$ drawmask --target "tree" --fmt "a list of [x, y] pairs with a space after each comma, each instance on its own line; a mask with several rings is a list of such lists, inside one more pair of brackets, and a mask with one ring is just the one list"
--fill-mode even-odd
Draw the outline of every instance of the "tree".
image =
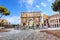
[[[0, 19], [4, 14], [6, 16], [10, 14], [10, 13], [7, 8], [3, 7], [5, 6], [0, 6]], [[0, 24], [2, 27], [2, 21]]]
[[53, 11], [57, 12], [58, 10], [60, 14], [60, 0], [55, 0], [53, 4], [52, 2], [52, 7]]
[[10, 14], [10, 13], [7, 8], [3, 7], [5, 6], [0, 6], [0, 19], [4, 14], [6, 16]]
[[12, 26], [19, 26], [19, 24], [12, 24]]

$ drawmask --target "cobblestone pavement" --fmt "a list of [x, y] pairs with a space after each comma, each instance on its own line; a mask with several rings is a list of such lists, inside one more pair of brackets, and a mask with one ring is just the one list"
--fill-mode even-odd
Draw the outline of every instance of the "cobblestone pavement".
[[12, 34], [11, 32], [5, 33], [0, 33], [0, 40], [60, 40], [60, 38], [56, 38], [58, 37], [45, 33], [47, 32], [42, 32], [34, 30], [24, 30], [22, 31], [12, 31]]

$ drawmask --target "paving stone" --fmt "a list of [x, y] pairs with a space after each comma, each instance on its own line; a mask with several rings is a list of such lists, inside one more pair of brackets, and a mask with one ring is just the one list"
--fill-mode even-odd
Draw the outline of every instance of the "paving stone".
[[[16, 33], [0, 33], [0, 40], [60, 40], [60, 38], [57, 37], [53, 35], [49, 34], [45, 32], [42, 32], [34, 30], [33, 31], [31, 30], [23, 30], [23, 31]], [[2, 36], [2, 37], [1, 38], [1, 36]]]

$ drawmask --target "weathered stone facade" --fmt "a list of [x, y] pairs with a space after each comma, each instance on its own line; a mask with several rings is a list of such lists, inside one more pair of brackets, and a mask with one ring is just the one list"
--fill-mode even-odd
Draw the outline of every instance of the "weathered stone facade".
[[37, 25], [41, 26], [41, 21], [42, 15], [41, 17], [41, 12], [22, 12], [21, 17], [21, 25], [24, 26], [24, 25], [27, 26], [39, 26]]
[[[49, 18], [45, 20], [46, 24], [45, 22], [46, 26], [54, 28], [59, 27], [60, 27], [60, 14], [54, 14], [54, 15], [47, 17]], [[47, 22], [48, 22], [48, 23], [47, 24]]]
[[49, 21], [48, 20], [50, 16], [49, 16], [45, 14], [44, 15], [44, 22], [43, 26], [46, 27], [44, 26], [51, 27], [49, 25]]
[[5, 19], [0, 19], [0, 26], [2, 26], [6, 28], [9, 27], [9, 24], [7, 20]]
[[3, 23], [4, 25], [8, 25], [8, 21], [4, 19], [0, 19], [0, 23]]
[[49, 22], [50, 27], [60, 27], [60, 14], [55, 14], [51, 16], [50, 16], [48, 20]]

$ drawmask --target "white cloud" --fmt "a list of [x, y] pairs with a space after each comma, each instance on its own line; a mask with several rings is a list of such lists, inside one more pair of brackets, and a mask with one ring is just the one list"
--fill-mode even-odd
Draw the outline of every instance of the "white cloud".
[[32, 11], [30, 9], [32, 8], [34, 1], [35, 0], [26, 0], [26, 5], [25, 5], [27, 10], [30, 11]]
[[51, 0], [47, 0], [50, 2], [51, 2]]
[[32, 5], [34, 2], [34, 0], [27, 0], [27, 2], [26, 0], [27, 4]]
[[40, 6], [38, 5], [35, 6], [38, 8], [40, 8]]
[[18, 24], [16, 23], [20, 24], [20, 20], [21, 22], [20, 17], [21, 16], [14, 16], [10, 17], [5, 17], [2, 19], [7, 19], [9, 23], [10, 22], [12, 24]]
[[40, 4], [45, 7], [48, 6], [43, 2]]
[[22, 0], [21, 2], [21, 0], [19, 2], [25, 3], [27, 5], [33, 6], [32, 5], [34, 2], [34, 0]]
[[39, 5], [35, 5], [37, 6], [33, 7], [32, 11], [31, 9], [32, 12], [37, 11], [41, 11], [41, 9]]
[[[33, 5], [34, 1], [35, 0], [22, 0], [22, 4], [23, 2], [22, 6], [24, 4], [26, 8], [26, 10], [31, 11], [28, 9], [31, 9]], [[20, 2], [21, 2], [21, 1], [20, 0]]]
[[32, 5], [33, 4], [33, 0], [19, 0], [18, 2], [22, 8], [24, 6], [28, 7]]

